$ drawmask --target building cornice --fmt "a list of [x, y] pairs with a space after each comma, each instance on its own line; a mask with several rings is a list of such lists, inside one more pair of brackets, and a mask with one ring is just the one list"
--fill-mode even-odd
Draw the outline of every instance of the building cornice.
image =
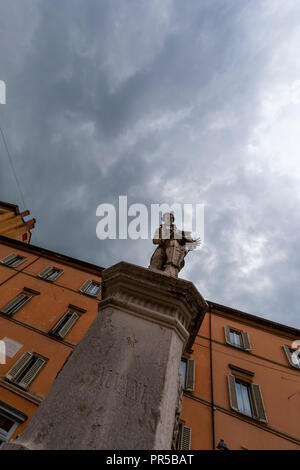
[[0, 235], [0, 240], [3, 244], [18, 248], [23, 251], [30, 252], [28, 253], [34, 254], [40, 257], [44, 257], [55, 260], [58, 262], [63, 263], [76, 268], [80, 268], [86, 271], [94, 274], [101, 275], [104, 268], [94, 264], [84, 261], [53, 251], [30, 244], [29, 244]]
[[262, 325], [270, 330], [274, 330], [279, 331], [282, 333], [286, 333], [291, 336], [295, 339], [300, 338], [300, 330], [296, 328], [292, 327], [269, 320], [262, 317], [251, 314], [229, 307], [207, 300], [206, 300], [209, 306], [213, 311], [213, 313], [219, 314], [222, 316], [227, 316], [231, 318], [236, 317], [247, 321], [253, 323], [257, 324]]

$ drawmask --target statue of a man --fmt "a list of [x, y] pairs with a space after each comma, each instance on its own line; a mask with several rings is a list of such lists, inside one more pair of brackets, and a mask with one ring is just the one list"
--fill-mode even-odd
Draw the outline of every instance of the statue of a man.
[[149, 268], [155, 270], [160, 270], [174, 277], [178, 277], [178, 273], [184, 266], [184, 259], [187, 253], [195, 249], [200, 243], [200, 239], [191, 239], [191, 232], [189, 232], [178, 230], [174, 222], [174, 215], [171, 213], [165, 213], [162, 218], [163, 222], [158, 229], [156, 229], [153, 240], [153, 243], [158, 245], [151, 258]]

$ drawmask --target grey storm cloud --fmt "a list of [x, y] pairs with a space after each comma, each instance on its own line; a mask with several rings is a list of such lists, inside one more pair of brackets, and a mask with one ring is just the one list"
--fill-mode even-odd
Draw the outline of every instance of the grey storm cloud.
[[[189, 255], [182, 276], [193, 281], [205, 297], [214, 301], [280, 322], [299, 327], [300, 279], [299, 161], [300, 87], [299, 31], [300, 7], [298, 0], [258, 0], [246, 2], [242, 0], [113, 0], [25, 0], [0, 0], [0, 79], [6, 82], [8, 104], [0, 106], [0, 124], [5, 133], [27, 207], [37, 220], [32, 243], [106, 267], [121, 260], [147, 266], [153, 249], [151, 240], [99, 240], [96, 236], [96, 209], [100, 203], [117, 204], [119, 195], [128, 195], [128, 203], [205, 203], [205, 242], [203, 248]], [[0, 141], [0, 199], [24, 206], [3, 146]]]

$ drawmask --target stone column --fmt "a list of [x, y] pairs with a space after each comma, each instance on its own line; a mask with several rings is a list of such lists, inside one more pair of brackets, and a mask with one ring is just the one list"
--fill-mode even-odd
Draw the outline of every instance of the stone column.
[[127, 263], [122, 262], [103, 271], [103, 299], [99, 304], [99, 314], [67, 362], [45, 399], [20, 437], [13, 443], [7, 444], [5, 448], [48, 449], [86, 449], [111, 450], [170, 449], [171, 447], [180, 382], [179, 369], [182, 352], [191, 347], [207, 308], [206, 302], [192, 283]]

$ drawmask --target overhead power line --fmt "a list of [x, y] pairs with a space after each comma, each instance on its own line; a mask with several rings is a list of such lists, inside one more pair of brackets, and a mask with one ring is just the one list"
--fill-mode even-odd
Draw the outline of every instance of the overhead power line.
[[[13, 161], [12, 156], [9, 150], [5, 136], [4, 132], [1, 126], [0, 125], [0, 130], [2, 138], [6, 152], [10, 165], [12, 172], [18, 188], [21, 198], [24, 210], [27, 208], [25, 201], [24, 195], [22, 191], [21, 186]], [[39, 243], [38, 240], [36, 233], [34, 231], [34, 235], [36, 239], [37, 243]]]

